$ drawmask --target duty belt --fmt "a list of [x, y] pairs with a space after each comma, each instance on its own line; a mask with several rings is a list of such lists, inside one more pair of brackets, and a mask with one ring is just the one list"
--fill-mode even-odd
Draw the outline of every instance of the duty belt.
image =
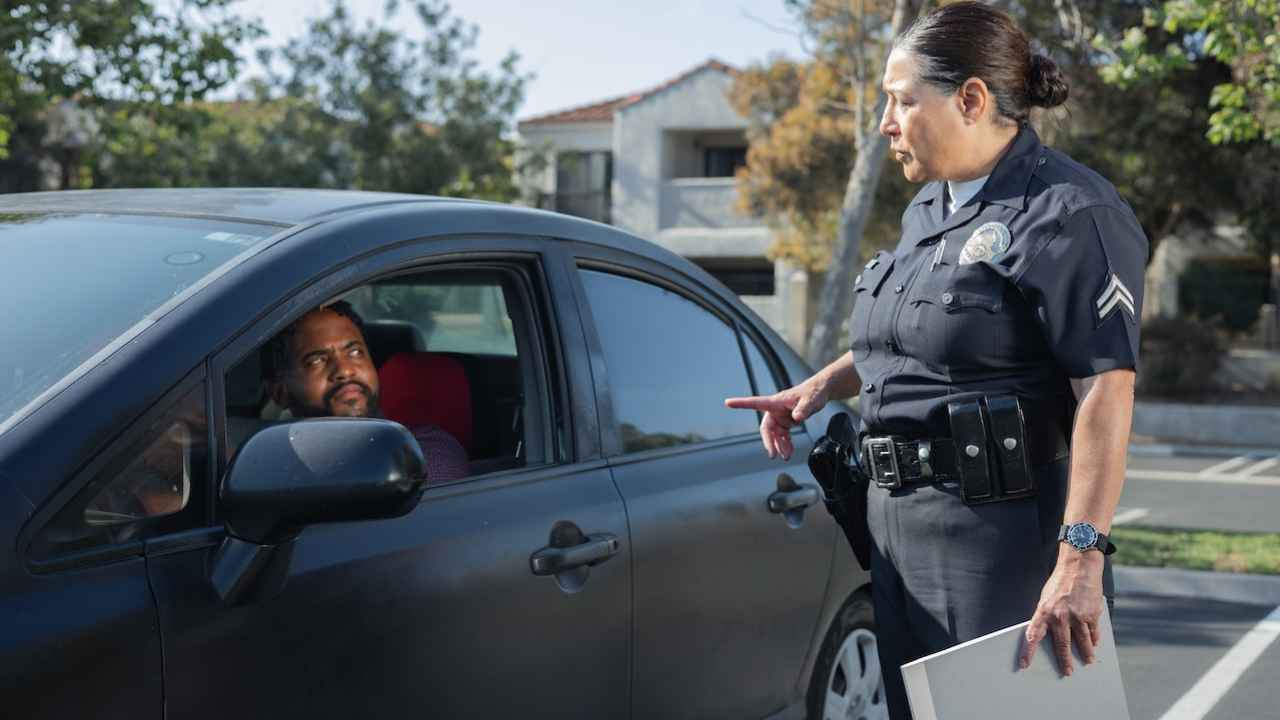
[[1012, 396], [994, 396], [949, 404], [948, 411], [952, 432], [950, 437], [915, 439], [899, 435], [867, 436], [861, 442], [862, 465], [870, 480], [881, 488], [896, 489], [909, 485], [955, 480], [961, 483], [966, 502], [980, 503], [1035, 494], [1035, 482], [1029, 467], [1045, 464], [1066, 455], [1068, 448], [1064, 427], [1055, 413], [1038, 414], [1030, 423], [1025, 421], [1019, 400]]

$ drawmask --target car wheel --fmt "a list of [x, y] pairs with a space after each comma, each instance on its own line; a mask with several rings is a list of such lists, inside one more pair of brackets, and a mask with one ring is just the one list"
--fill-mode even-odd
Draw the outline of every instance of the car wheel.
[[879, 661], [871, 599], [864, 592], [853, 593], [836, 615], [827, 633], [812, 676], [807, 702], [810, 720], [888, 720], [889, 716]]

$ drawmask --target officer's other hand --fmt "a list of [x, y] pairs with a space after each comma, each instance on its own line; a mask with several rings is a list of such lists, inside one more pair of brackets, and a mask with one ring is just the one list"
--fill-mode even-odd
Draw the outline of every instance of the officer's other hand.
[[768, 396], [739, 397], [726, 399], [725, 404], [728, 408], [755, 410], [763, 413], [760, 429], [762, 443], [769, 458], [781, 457], [787, 461], [795, 451], [791, 439], [791, 428], [801, 423], [824, 406], [828, 399], [824, 383], [815, 377], [798, 385]]
[[1043, 588], [1041, 598], [1026, 632], [1020, 662], [1022, 669], [1028, 668], [1042, 639], [1048, 634], [1052, 637], [1053, 651], [1063, 675], [1068, 677], [1073, 671], [1071, 647], [1073, 640], [1085, 665], [1094, 662], [1094, 650], [1100, 641], [1099, 621], [1103, 610], [1102, 575], [1104, 557], [1101, 552], [1093, 551], [1079, 552], [1064, 547], [1060, 551], [1059, 560], [1055, 569]]

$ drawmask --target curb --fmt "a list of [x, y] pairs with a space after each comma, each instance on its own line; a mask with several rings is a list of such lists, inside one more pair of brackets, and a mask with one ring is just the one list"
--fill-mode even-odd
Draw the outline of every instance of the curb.
[[1132, 594], [1193, 598], [1275, 607], [1280, 606], [1280, 576], [1261, 575], [1163, 568], [1123, 566], [1116, 565], [1113, 570], [1117, 595]]
[[1186, 457], [1190, 456], [1213, 457], [1221, 457], [1256, 456], [1263, 458], [1280, 454], [1280, 448], [1217, 446], [1167, 443], [1131, 443], [1128, 449], [1130, 455], [1146, 457]]

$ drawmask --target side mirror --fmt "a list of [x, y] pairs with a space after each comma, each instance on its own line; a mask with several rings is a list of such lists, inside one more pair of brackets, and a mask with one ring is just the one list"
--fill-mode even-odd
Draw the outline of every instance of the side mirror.
[[219, 505], [230, 535], [260, 545], [276, 545], [294, 538], [307, 525], [331, 522], [345, 522], [397, 517], [408, 513], [418, 502], [426, 480], [424, 459], [415, 438], [402, 425], [386, 420], [358, 418], [318, 418], [269, 427], [252, 436], [239, 451], [225, 477], [220, 490]]
[[272, 595], [284, 586], [294, 540], [304, 527], [312, 524], [393, 518], [407, 514], [417, 505], [426, 484], [425, 461], [417, 441], [406, 428], [388, 420], [358, 418], [319, 418], [268, 427], [255, 434], [241, 447], [223, 479], [218, 504], [227, 526], [227, 536], [211, 561], [210, 578], [222, 599], [233, 604]]

